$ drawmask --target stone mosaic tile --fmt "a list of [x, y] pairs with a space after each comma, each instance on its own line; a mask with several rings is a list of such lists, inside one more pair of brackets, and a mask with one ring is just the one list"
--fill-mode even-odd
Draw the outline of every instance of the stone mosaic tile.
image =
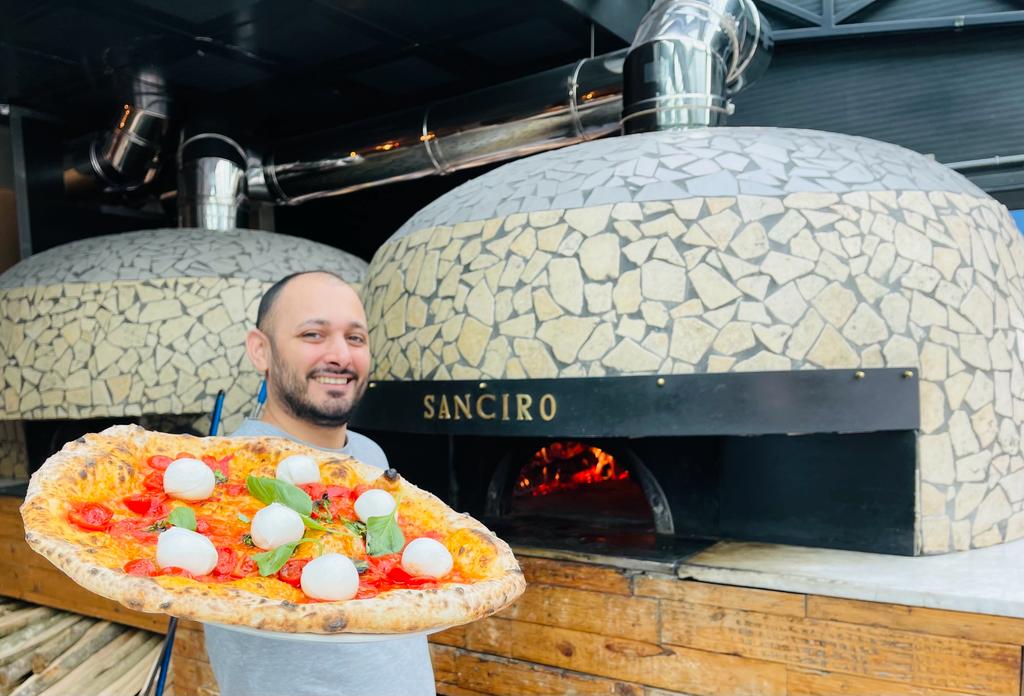
[[28, 480], [28, 461], [23, 427], [21, 421], [0, 421], [0, 479]]
[[174, 228], [107, 235], [81, 240], [36, 254], [20, 262], [0, 275], [0, 289], [53, 285], [58, 283], [130, 280], [147, 280], [155, 278], [228, 278], [237, 276], [273, 282], [291, 273], [306, 270], [329, 270], [350, 281], [359, 283], [363, 280], [367, 266], [363, 260], [330, 246], [290, 236], [258, 230], [209, 231], [201, 229]]
[[[373, 341], [390, 345], [375, 367], [375, 379], [505, 378], [872, 367], [899, 367], [920, 370], [921, 423], [918, 546], [923, 553], [941, 553], [1024, 537], [1024, 457], [1020, 445], [1024, 432], [1024, 243], [1004, 208], [957, 174], [902, 148], [852, 137], [813, 132], [737, 129], [665, 133], [595, 142], [506, 165], [460, 187], [424, 209], [383, 246], [371, 264], [365, 291]], [[512, 195], [520, 185], [554, 178], [605, 187], [618, 175], [633, 199], [547, 210], [510, 206], [516, 212], [484, 218], [465, 215], [494, 186]], [[701, 177], [727, 177], [740, 181], [779, 182], [778, 191], [757, 196], [719, 184], [699, 195], [686, 186]], [[442, 257], [455, 261], [424, 285], [418, 249], [430, 247], [443, 238]], [[633, 183], [638, 170], [659, 153], [654, 183]], [[510, 293], [498, 317], [498, 294]]]
[[[556, 208], [572, 208], [629, 201], [673, 201], [687, 198], [738, 194], [776, 196], [801, 192], [895, 190], [964, 192], [975, 196], [984, 195], [965, 179], [928, 158], [898, 146], [858, 137], [810, 130], [738, 127], [629, 135], [589, 142], [575, 147], [552, 151], [509, 163], [460, 186], [419, 211], [396, 234], [402, 236], [424, 228]], [[642, 177], [628, 176], [629, 171], [644, 173]], [[553, 199], [546, 186], [558, 192]]]
[[[191, 414], [198, 419], [211, 411], [217, 391], [225, 389], [224, 429], [233, 429], [252, 406], [260, 380], [244, 354], [244, 336], [254, 322], [259, 299], [273, 281], [298, 270], [331, 269], [359, 288], [367, 269], [364, 261], [337, 249], [291, 237], [253, 230], [212, 233], [198, 230], [162, 230], [88, 239], [30, 257], [0, 276], [0, 359], [4, 375], [0, 387], [0, 421], [156, 414]], [[427, 291], [433, 286], [423, 282], [421, 289]]]

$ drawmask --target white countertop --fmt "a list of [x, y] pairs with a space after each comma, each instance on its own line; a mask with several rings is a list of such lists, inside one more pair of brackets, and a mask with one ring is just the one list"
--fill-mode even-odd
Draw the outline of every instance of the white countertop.
[[995, 615], [1024, 618], [1024, 539], [982, 549], [935, 556], [907, 557], [858, 552], [746, 542], [720, 542], [680, 564], [677, 573], [681, 578], [731, 585]]

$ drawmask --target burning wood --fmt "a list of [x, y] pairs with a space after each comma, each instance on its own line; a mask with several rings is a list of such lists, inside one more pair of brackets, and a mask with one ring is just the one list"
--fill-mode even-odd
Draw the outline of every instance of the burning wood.
[[613, 456], [596, 447], [590, 447], [578, 442], [564, 442], [558, 441], [537, 451], [531, 460], [522, 470], [514, 492], [516, 496], [528, 495], [533, 496], [546, 495], [557, 491], [568, 490], [595, 483], [614, 480], [625, 480], [629, 478], [628, 470], [620, 468]]

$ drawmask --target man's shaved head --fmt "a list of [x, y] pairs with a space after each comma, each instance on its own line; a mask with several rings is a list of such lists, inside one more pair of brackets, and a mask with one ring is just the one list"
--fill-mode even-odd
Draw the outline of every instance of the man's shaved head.
[[269, 331], [273, 308], [282, 290], [295, 278], [311, 274], [321, 274], [333, 277], [347, 285], [347, 281], [331, 271], [318, 270], [320, 271], [303, 271], [291, 274], [280, 279], [267, 289], [262, 297], [258, 308], [256, 322], [257, 328], [269, 335]]

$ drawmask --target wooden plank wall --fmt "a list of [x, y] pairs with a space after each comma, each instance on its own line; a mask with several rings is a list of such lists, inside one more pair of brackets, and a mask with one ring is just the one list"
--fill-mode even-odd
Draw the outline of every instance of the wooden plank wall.
[[[439, 693], [448, 696], [573, 694], [619, 696], [667, 696], [677, 694], [724, 696], [817, 696], [831, 694], [869, 696], [1020, 696], [1024, 620], [709, 584], [594, 565], [520, 557], [529, 585], [526, 594], [512, 607], [494, 617], [432, 636], [431, 645]], [[131, 612], [79, 589], [24, 545], [15, 506], [0, 498], [0, 593], [161, 631], [165, 618]], [[177, 694], [217, 695], [216, 683], [206, 659], [201, 626], [187, 621], [179, 627], [172, 667], [172, 691]]]

